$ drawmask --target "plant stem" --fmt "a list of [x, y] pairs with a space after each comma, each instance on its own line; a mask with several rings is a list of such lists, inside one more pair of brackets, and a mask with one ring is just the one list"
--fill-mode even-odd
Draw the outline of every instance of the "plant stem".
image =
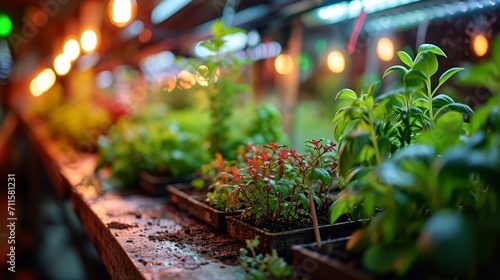
[[428, 95], [429, 113], [430, 123], [431, 121], [432, 126], [436, 125], [435, 124], [434, 121], [434, 115], [432, 103], [433, 94], [431, 90], [431, 82], [429, 78], [426, 82], [427, 89]]
[[309, 190], [309, 200], [310, 210], [312, 218], [315, 237], [315, 238], [318, 248], [321, 247], [321, 237], [320, 235], [318, 221], [315, 207], [314, 202], [312, 195], [312, 188], [311, 184], [308, 184]]
[[[371, 141], [375, 150], [375, 153], [377, 164], [380, 164], [382, 161], [379, 148], [377, 139], [374, 126], [373, 115], [374, 114], [370, 113], [369, 118], [370, 124], [369, 122], [370, 130], [370, 135]], [[373, 111], [373, 107], [372, 110], [370, 111]]]

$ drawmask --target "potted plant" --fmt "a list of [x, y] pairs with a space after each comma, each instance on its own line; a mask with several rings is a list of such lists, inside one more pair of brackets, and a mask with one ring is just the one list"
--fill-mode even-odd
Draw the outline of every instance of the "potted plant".
[[245, 240], [246, 248], [242, 248], [240, 251], [239, 263], [244, 269], [247, 274], [246, 279], [253, 280], [275, 280], [296, 279], [298, 278], [293, 278], [293, 269], [283, 258], [279, 257], [276, 250], [272, 250], [272, 253], [266, 254], [258, 253], [257, 248], [260, 243], [258, 235], [254, 240]]
[[240, 33], [244, 34], [247, 32], [240, 28], [227, 26], [219, 20], [214, 22], [211, 28], [211, 32], [212, 38], [200, 43], [199, 47], [209, 54], [203, 59], [192, 58], [188, 59], [184, 59], [179, 63], [180, 67], [194, 74], [201, 89], [207, 94], [209, 106], [210, 123], [208, 127], [207, 137], [208, 147], [211, 156], [215, 156], [216, 153], [220, 153], [226, 158], [230, 158], [232, 153], [241, 143], [237, 141], [231, 141], [230, 134], [232, 129], [231, 120], [238, 94], [245, 93], [250, 90], [249, 84], [245, 82], [242, 75], [242, 68], [250, 64], [250, 60], [237, 56], [233, 51], [229, 49], [227, 42], [227, 37]]
[[[272, 249], [276, 249], [279, 255], [290, 259], [290, 246], [297, 243], [313, 242], [320, 235], [331, 238], [348, 235], [357, 225], [349, 222], [335, 225], [326, 225], [326, 216], [328, 208], [336, 196], [332, 192], [336, 185], [336, 169], [337, 165], [333, 142], [321, 139], [308, 141], [305, 146], [309, 151], [305, 154], [300, 154], [295, 151], [277, 143], [271, 143], [264, 145], [265, 149], [248, 160], [248, 166], [240, 169], [235, 168], [231, 170], [230, 184], [235, 187], [230, 194], [231, 198], [228, 209], [243, 209], [241, 217], [227, 217], [229, 235], [241, 241], [259, 236], [260, 240], [259, 251], [271, 253]], [[311, 226], [319, 220], [315, 216], [320, 217], [319, 221], [324, 223], [315, 230]]]
[[[168, 185], [167, 190], [170, 195], [170, 201], [184, 211], [192, 215], [199, 220], [220, 231], [225, 231], [227, 226], [225, 216], [239, 215], [242, 211], [226, 211], [230, 200], [230, 194], [234, 187], [229, 182], [232, 168], [237, 168], [246, 164], [246, 153], [241, 148], [242, 155], [239, 160], [227, 161], [223, 159], [221, 154], [217, 153], [215, 160], [202, 166], [200, 170], [201, 177], [194, 180], [190, 184], [196, 188], [193, 190], [182, 190]], [[251, 152], [255, 147], [249, 143], [248, 147]], [[205, 182], [211, 182], [208, 186]]]
[[239, 214], [242, 211], [226, 211], [230, 202], [230, 194], [235, 186], [230, 180], [232, 168], [240, 168], [248, 166], [248, 159], [263, 149], [260, 145], [272, 141], [282, 141], [286, 139], [279, 112], [270, 104], [265, 104], [253, 110], [255, 115], [247, 126], [240, 130], [237, 137], [240, 143], [249, 143], [245, 146], [240, 146], [236, 151], [231, 153], [232, 160], [224, 160], [220, 153], [216, 153], [214, 161], [202, 166], [199, 172], [201, 177], [192, 181], [191, 185], [199, 191], [189, 190], [180, 190], [177, 188], [169, 187], [171, 202], [216, 229], [222, 231], [226, 231], [226, 221], [225, 217]]
[[[408, 68], [401, 66], [389, 67], [384, 76], [397, 69], [403, 73], [403, 88], [395, 91], [389, 91], [372, 100], [369, 95], [359, 102], [357, 96], [350, 91], [341, 91], [338, 96], [352, 98], [354, 105], [336, 114], [353, 111], [360, 113], [348, 115], [348, 121], [354, 120], [354, 127], [361, 131], [349, 132], [345, 137], [344, 148], [339, 155], [339, 169], [343, 163], [347, 165], [341, 171], [345, 187], [331, 208], [330, 219], [332, 223], [345, 213], [351, 213], [352, 218], [365, 217], [373, 217], [367, 226], [353, 234], [346, 246], [350, 249], [362, 249], [357, 251], [362, 257], [363, 262], [358, 260], [358, 267], [362, 265], [370, 271], [386, 273], [390, 272], [401, 275], [408, 273], [417, 258], [415, 241], [432, 212], [462, 205], [470, 185], [457, 184], [452, 175], [440, 173], [442, 160], [448, 156], [448, 147], [461, 144], [463, 131], [470, 131], [469, 126], [464, 123], [461, 113], [472, 114], [472, 110], [467, 106], [453, 101], [449, 96], [442, 94], [436, 95], [440, 86], [461, 69], [453, 68], [443, 73], [434, 89], [431, 84], [431, 78], [438, 69], [436, 55], [446, 56], [437, 46], [426, 44], [420, 47], [415, 59], [403, 52], [398, 52], [398, 56]], [[343, 263], [336, 262], [334, 266], [318, 259], [321, 266], [328, 266], [333, 270]], [[296, 246], [297, 263], [300, 267], [300, 257], [306, 256]], [[364, 151], [364, 157], [354, 157], [357, 151]], [[392, 110], [383, 107], [379, 109], [383, 104], [391, 104]], [[365, 106], [362, 111], [357, 110], [359, 104]], [[348, 126], [340, 123], [341, 130]], [[346, 132], [336, 132], [344, 136]], [[346, 155], [352, 158], [341, 159]]]
[[170, 112], [159, 118], [155, 117], [145, 118], [139, 117], [134, 120], [122, 120], [112, 128], [108, 137], [99, 138], [100, 150], [100, 161], [98, 168], [109, 165], [111, 168], [113, 185], [121, 187], [130, 186], [137, 177], [139, 184], [147, 193], [154, 195], [167, 195], [166, 187], [168, 184], [183, 183], [189, 183], [194, 177], [196, 171], [206, 159], [208, 155], [203, 145], [204, 137], [198, 133], [201, 129], [192, 118], [194, 112], [189, 111], [185, 112]]

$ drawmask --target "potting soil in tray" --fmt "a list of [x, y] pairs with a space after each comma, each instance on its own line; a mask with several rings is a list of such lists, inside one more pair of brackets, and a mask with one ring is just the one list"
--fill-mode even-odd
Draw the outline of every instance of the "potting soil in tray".
[[[248, 239], [253, 239], [257, 236], [259, 236], [260, 244], [257, 250], [264, 253], [271, 253], [274, 248], [278, 254], [288, 260], [291, 259], [292, 252], [291, 247], [296, 244], [303, 244], [313, 242], [315, 239], [314, 229], [312, 227], [312, 222], [303, 227], [285, 231], [273, 232], [256, 227], [242, 221], [239, 217], [226, 217], [227, 221], [229, 235], [243, 242]], [[361, 226], [361, 222], [356, 222], [348, 221], [346, 222], [340, 222], [333, 225], [323, 223], [319, 228], [321, 238], [326, 239], [333, 239], [348, 236], [355, 230]], [[287, 228], [281, 225], [275, 228]]]
[[304, 245], [299, 245], [293, 246], [293, 266], [302, 274], [307, 275], [312, 279], [323, 280], [330, 279], [353, 280], [360, 280], [373, 279], [370, 275], [361, 270], [361, 259], [362, 255], [360, 253], [348, 252], [345, 248], [348, 237], [329, 241], [323, 242], [321, 247], [317, 247], [315, 243]]

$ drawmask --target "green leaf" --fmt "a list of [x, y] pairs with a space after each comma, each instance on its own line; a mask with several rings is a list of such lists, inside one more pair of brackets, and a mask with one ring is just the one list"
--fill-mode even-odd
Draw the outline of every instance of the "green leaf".
[[423, 115], [424, 113], [420, 108], [416, 107], [410, 107], [410, 112], [411, 112], [413, 116]]
[[214, 43], [214, 42], [209, 41], [205, 41], [200, 43], [200, 46], [205, 48], [210, 51], [215, 52], [217, 51], [217, 47]]
[[459, 140], [462, 130], [463, 123], [464, 123], [462, 114], [455, 112], [451, 111], [445, 113], [439, 118], [435, 127], [431, 130], [429, 130], [422, 134], [418, 141], [418, 142], [432, 145], [441, 153], [447, 148], [456, 144]]
[[424, 81], [424, 82], [428, 80], [428, 75], [422, 71], [414, 69], [410, 69], [406, 75], [404, 79], [407, 84], [410, 82], [415, 81], [420, 81], [420, 80]]
[[400, 248], [394, 247], [390, 247], [377, 244], [369, 247], [363, 257], [363, 265], [369, 270], [373, 272], [382, 274], [390, 271], [398, 257], [401, 255], [402, 251]]
[[379, 149], [382, 156], [387, 156], [391, 153], [392, 149], [392, 143], [389, 138], [385, 137], [386, 136], [382, 136], [377, 140]]
[[435, 108], [441, 108], [448, 105], [455, 103], [455, 102], [452, 98], [445, 94], [441, 94], [434, 96], [432, 99], [432, 107]]
[[403, 66], [397, 65], [389, 67], [385, 72], [384, 71], [383, 78], [384, 78], [391, 73], [396, 70], [398, 70], [402, 72], [404, 76], [409, 71]]
[[376, 85], [380, 84], [378, 82], [376, 83], [370, 83], [366, 90], [366, 95], [370, 97], [372, 97], [374, 94], [376, 90]]
[[409, 67], [412, 67], [413, 65], [413, 60], [409, 54], [403, 51], [398, 51], [397, 54], [399, 58], [403, 63]]
[[434, 53], [434, 54], [442, 56], [447, 57], [445, 53], [437, 46], [432, 44], [423, 44], [419, 47], [416, 58], [419, 58], [423, 53], [427, 52]]
[[378, 172], [379, 173], [380, 183], [385, 184], [392, 186], [405, 187], [411, 187], [414, 183], [415, 179], [413, 174], [406, 172], [400, 168], [400, 166], [394, 162], [386, 161], [380, 165]]
[[342, 118], [343, 118], [346, 112], [350, 107], [349, 105], [349, 107], [345, 107], [340, 109], [336, 112], [334, 117], [332, 121], [332, 123], [336, 123], [338, 121]]
[[375, 97], [375, 101], [378, 102], [380, 101], [394, 96], [406, 94], [406, 93], [410, 91], [406, 88], [403, 87], [392, 90], [390, 90], [386, 92]]
[[436, 213], [430, 218], [424, 226], [423, 230], [418, 240], [419, 249], [425, 254], [429, 256], [435, 263], [446, 271], [452, 274], [460, 274], [469, 271], [475, 264], [476, 225], [472, 218], [460, 213], [445, 210]]
[[246, 33], [244, 29], [233, 27], [229, 27], [224, 24], [221, 20], [217, 20], [217, 21], [213, 23], [211, 31], [213, 36], [218, 37], [216, 38], [221, 38], [227, 35], [238, 33]]
[[299, 196], [301, 203], [304, 207], [307, 206], [308, 206], [308, 199], [304, 193], [300, 193]]
[[342, 89], [342, 90], [338, 92], [335, 98], [335, 100], [342, 99], [353, 99], [353, 100], [357, 99], [357, 95], [356, 94], [353, 90], [349, 89]]
[[351, 194], [346, 192], [341, 192], [338, 197], [332, 204], [330, 207], [329, 212], [329, 220], [331, 224], [335, 223], [338, 219], [338, 218], [347, 213], [351, 210], [351, 204], [357, 204], [356, 198], [357, 200], [357, 198], [355, 194]]
[[314, 183], [318, 181], [320, 181], [328, 185], [329, 184], [330, 184], [332, 179], [329, 173], [325, 169], [321, 168], [311, 168], [313, 169], [309, 169], [309, 171], [307, 175], [307, 180], [308, 178], [309, 182]]
[[443, 73], [439, 79], [438, 85], [437, 86], [434, 90], [434, 92], [436, 92], [438, 88], [442, 86], [442, 84], [443, 84], [455, 74], [465, 69], [460, 67], [459, 67], [455, 67], [450, 69]]
[[469, 115], [470, 116], [474, 115], [474, 111], [467, 105], [460, 103], [454, 103], [449, 105], [445, 108], [447, 109]]
[[428, 77], [430, 77], [436, 73], [438, 69], [438, 62], [437, 58], [435, 54], [430, 52], [423, 52], [417, 59], [412, 69], [422, 71]]

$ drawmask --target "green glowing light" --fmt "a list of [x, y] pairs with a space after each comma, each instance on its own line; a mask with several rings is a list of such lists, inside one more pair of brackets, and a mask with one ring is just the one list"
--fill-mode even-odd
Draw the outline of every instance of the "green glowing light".
[[0, 14], [0, 37], [5, 37], [9, 36], [12, 30], [12, 22], [9, 16], [5, 14], [1, 13]]
[[299, 57], [299, 67], [300, 67], [302, 71], [307, 72], [310, 70], [311, 66], [312, 60], [309, 55], [305, 54], [301, 54]]
[[315, 49], [321, 54], [325, 52], [327, 48], [327, 43], [325, 39], [321, 38], [315, 42]]

